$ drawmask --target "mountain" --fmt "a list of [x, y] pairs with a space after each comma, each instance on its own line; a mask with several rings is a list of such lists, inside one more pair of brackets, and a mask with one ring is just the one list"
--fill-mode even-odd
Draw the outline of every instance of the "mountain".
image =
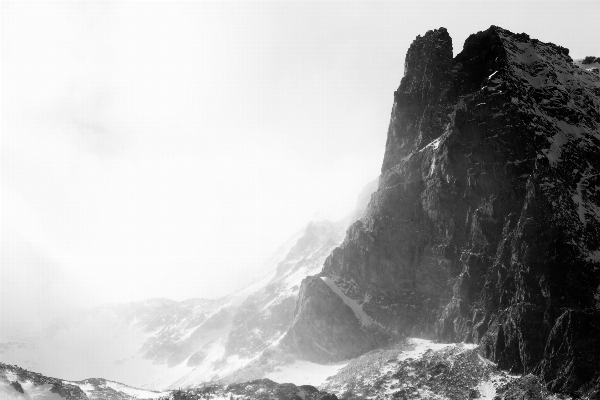
[[478, 344], [481, 354], [512, 374], [537, 374], [551, 391], [574, 393], [582, 388], [600, 386], [600, 172], [600, 76], [597, 70], [576, 65], [565, 48], [495, 27], [468, 37], [460, 54], [453, 58], [452, 40], [444, 27], [417, 37], [407, 52], [404, 76], [395, 94], [379, 185], [362, 218], [351, 225], [342, 244], [331, 252], [321, 272], [302, 281], [293, 323], [282, 342], [296, 356], [319, 363], [350, 359], [408, 336]]
[[[355, 211], [342, 221], [312, 221], [282, 244], [264, 266], [261, 278], [245, 288], [220, 299], [190, 299], [181, 301], [159, 298], [122, 304], [109, 304], [54, 319], [51, 324], [40, 329], [30, 329], [22, 325], [13, 327], [3, 326], [0, 335], [0, 360], [51, 375], [79, 382], [82, 378], [97, 377], [155, 390], [195, 386], [204, 382], [217, 381], [238, 382], [242, 380], [263, 378], [279, 366], [295, 364], [295, 358], [277, 356], [259, 368], [247, 367], [258, 359], [269, 358], [264, 353], [277, 345], [292, 321], [300, 284], [306, 276], [318, 273], [330, 252], [341, 243], [348, 225], [361, 215], [377, 185], [376, 180], [366, 186], [358, 197]], [[320, 368], [317, 383], [324, 379], [329, 368]]]
[[[314, 221], [279, 250], [263, 279], [241, 291], [217, 300], [193, 299], [181, 302], [162, 299], [102, 307], [84, 315], [76, 324], [60, 321], [36, 343], [13, 340], [0, 344], [3, 360], [27, 361], [41, 349], [65, 360], [69, 340], [82, 336], [106, 353], [105, 360], [81, 346], [79, 350], [106, 368], [105, 379], [57, 380], [1, 363], [0, 393], [23, 399], [27, 390], [57, 398], [111, 398], [216, 399], [236, 398], [303, 399], [516, 399], [599, 398], [600, 389], [600, 77], [595, 56], [573, 61], [567, 49], [493, 26], [468, 38], [459, 54], [453, 58], [452, 40], [444, 27], [417, 37], [406, 54], [405, 74], [395, 94], [380, 178], [361, 194], [355, 214], [340, 222]], [[111, 374], [129, 373], [128, 384], [170, 391], [156, 392], [120, 384]], [[64, 346], [51, 353], [51, 344]]]
[[140, 389], [104, 379], [89, 379], [74, 382], [45, 376], [16, 366], [0, 363], [0, 398], [5, 399], [73, 400], [123, 400], [156, 399], [167, 396], [169, 392], [157, 392]]

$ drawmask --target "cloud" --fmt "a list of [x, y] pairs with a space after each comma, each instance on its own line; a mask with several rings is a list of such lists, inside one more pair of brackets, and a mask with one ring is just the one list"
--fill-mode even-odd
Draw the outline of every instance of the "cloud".
[[8, 331], [15, 328], [34, 327], [43, 327], [55, 317], [68, 315], [80, 307], [92, 305], [94, 301], [86, 295], [83, 287], [66, 274], [56, 261], [49, 257], [13, 230], [4, 226], [0, 242], [0, 326], [2, 330], [0, 336], [6, 335]]

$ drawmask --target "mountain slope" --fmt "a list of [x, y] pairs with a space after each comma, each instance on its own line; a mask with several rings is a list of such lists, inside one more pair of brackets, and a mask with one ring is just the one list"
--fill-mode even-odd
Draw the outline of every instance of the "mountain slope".
[[394, 100], [379, 188], [373, 196], [364, 216], [350, 227], [342, 245], [330, 254], [320, 275], [303, 280], [293, 323], [283, 342], [293, 352], [313, 362], [337, 361], [354, 357], [404, 335], [481, 343], [481, 352], [501, 367], [517, 373], [538, 373], [552, 391], [572, 392], [599, 379], [600, 349], [600, 209], [600, 74], [574, 66], [567, 49], [493, 26], [486, 31], [469, 36], [462, 52], [452, 59], [452, 41], [444, 27], [417, 38], [406, 54], [405, 73]]
[[0, 398], [7, 399], [72, 400], [123, 400], [156, 399], [167, 396], [168, 392], [155, 392], [136, 388], [104, 379], [87, 379], [82, 381], [72, 382], [61, 379], [48, 377], [19, 367], [0, 363]]
[[[318, 273], [331, 250], [341, 244], [347, 224], [343, 222], [335, 223], [321, 221], [309, 223], [303, 235], [290, 250], [287, 256], [279, 263], [274, 276], [265, 286], [251, 295], [237, 307], [232, 317], [231, 326], [226, 334], [194, 353], [186, 363], [194, 368], [171, 384], [170, 388], [187, 387], [210, 381], [219, 381], [236, 382], [264, 377], [270, 369], [253, 369], [253, 373], [242, 372], [267, 350], [276, 347], [291, 323], [294, 315], [294, 309], [301, 280], [309, 275]], [[293, 362], [292, 358], [285, 362]]]
[[[241, 290], [217, 300], [195, 299], [180, 301], [159, 298], [123, 304], [111, 304], [56, 319], [42, 330], [28, 330], [23, 326], [13, 327], [3, 326], [0, 335], [0, 360], [36, 370], [48, 375], [59, 376], [75, 381], [92, 376], [97, 376], [155, 390], [193, 386], [209, 381], [224, 380], [228, 382], [261, 378], [275, 369], [270, 359], [268, 368], [247, 368], [267, 350], [275, 347], [293, 320], [295, 304], [302, 278], [320, 272], [324, 261], [331, 251], [341, 243], [348, 225], [362, 214], [378, 182], [374, 181], [368, 184], [358, 198], [355, 212], [341, 222], [313, 221], [280, 246], [264, 267], [264, 277]], [[278, 359], [275, 364], [295, 363], [294, 358]]]

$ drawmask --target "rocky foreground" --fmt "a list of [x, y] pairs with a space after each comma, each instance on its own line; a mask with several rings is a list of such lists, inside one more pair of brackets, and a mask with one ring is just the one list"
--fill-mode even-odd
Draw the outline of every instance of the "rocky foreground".
[[580, 391], [572, 396], [554, 394], [548, 391], [542, 381], [534, 375], [521, 375], [511, 374], [498, 368], [496, 364], [483, 357], [473, 344], [436, 343], [425, 339], [410, 338], [363, 355], [353, 360], [318, 387], [288, 383], [278, 383], [266, 378], [226, 385], [208, 384], [195, 388], [156, 392], [136, 388], [103, 379], [87, 379], [83, 381], [73, 382], [47, 377], [13, 366], [0, 363], [0, 399], [80, 400], [136, 400], [147, 399], [170, 400], [228, 400], [232, 399], [297, 400], [373, 399], [456, 400], [470, 399], [493, 400], [513, 400], [532, 399], [541, 400], [574, 399], [597, 399], [600, 393], [592, 391]]

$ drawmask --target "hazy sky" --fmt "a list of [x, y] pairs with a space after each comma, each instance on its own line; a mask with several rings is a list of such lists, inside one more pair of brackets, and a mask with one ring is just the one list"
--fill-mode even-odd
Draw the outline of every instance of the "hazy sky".
[[351, 210], [361, 186], [379, 174], [393, 96], [403, 74], [404, 55], [415, 36], [444, 25], [449, 31], [457, 54], [467, 36], [494, 24], [569, 48], [573, 57], [600, 55], [598, 30], [599, 2], [465, 2], [325, 3], [87, 2], [1, 3], [1, 225], [2, 229], [1, 308], [22, 308], [26, 299], [49, 302], [91, 299], [121, 301], [163, 296], [178, 299], [222, 296], [247, 281], [270, 252], [312, 218], [340, 217]]

